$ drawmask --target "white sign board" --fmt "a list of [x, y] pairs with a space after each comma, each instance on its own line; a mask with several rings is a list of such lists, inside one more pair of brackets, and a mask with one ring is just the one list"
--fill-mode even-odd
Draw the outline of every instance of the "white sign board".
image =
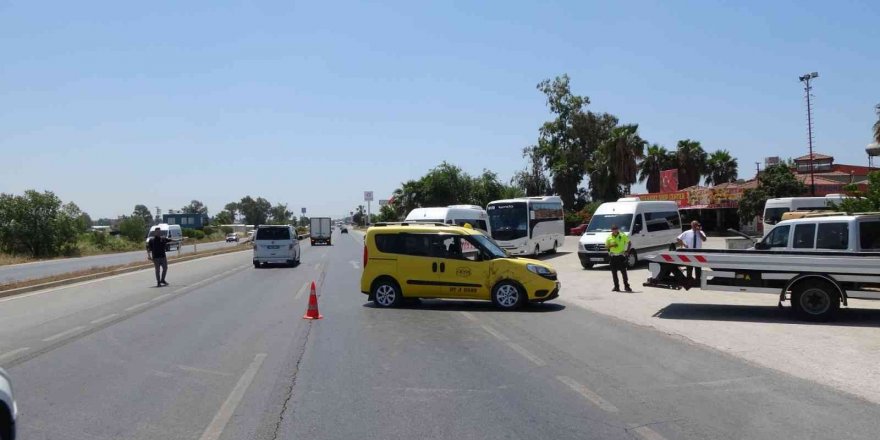
[[301, 208], [301, 212], [304, 216], [306, 213], [306, 208], [304, 207]]
[[373, 201], [373, 191], [365, 191], [364, 194], [364, 201], [370, 202]]

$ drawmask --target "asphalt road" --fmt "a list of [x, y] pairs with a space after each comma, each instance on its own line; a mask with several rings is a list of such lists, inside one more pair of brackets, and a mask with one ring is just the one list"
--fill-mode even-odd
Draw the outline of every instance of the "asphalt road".
[[[499, 312], [482, 302], [426, 301], [393, 311], [373, 308], [358, 290], [361, 250], [360, 235], [334, 236], [334, 247], [304, 247], [303, 264], [295, 268], [253, 269], [249, 251], [212, 257], [170, 266], [169, 287], [155, 289], [150, 272], [141, 272], [0, 300], [0, 363], [14, 378], [20, 411], [20, 434], [22, 439], [353, 439], [533, 439], [671, 439], [820, 438], [875, 439], [880, 423], [879, 406], [820, 385], [788, 376], [652, 330], [588, 311], [560, 301], [515, 312]], [[312, 279], [318, 283], [323, 321], [303, 321], [308, 297], [307, 286]], [[563, 286], [562, 295], [576, 289], [589, 290], [590, 286]]]
[[[72, 258], [66, 258], [20, 264], [0, 266], [0, 284], [40, 278], [91, 269], [98, 267], [108, 267], [146, 261], [146, 252], [138, 251], [100, 255]], [[197, 250], [201, 251], [217, 249], [228, 246], [233, 246], [241, 243], [228, 243], [222, 241], [218, 242], [204, 243], [196, 245]], [[186, 245], [181, 247], [181, 254], [193, 253], [194, 245]], [[176, 255], [176, 251], [172, 251], [169, 255]]]

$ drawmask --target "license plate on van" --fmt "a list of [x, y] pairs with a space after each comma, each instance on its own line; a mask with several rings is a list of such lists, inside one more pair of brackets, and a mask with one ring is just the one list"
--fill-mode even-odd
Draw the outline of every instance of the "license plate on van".
[[268, 244], [267, 249], [279, 249], [280, 247], [280, 245], [269, 245]]
[[602, 262], [605, 260], [602, 258], [590, 258], [590, 261], [593, 262]]

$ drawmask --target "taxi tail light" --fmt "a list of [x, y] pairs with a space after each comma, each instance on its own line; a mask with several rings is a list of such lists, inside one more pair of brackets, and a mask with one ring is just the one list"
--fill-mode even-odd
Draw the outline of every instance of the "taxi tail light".
[[363, 256], [363, 267], [365, 268], [367, 264], [368, 260], [368, 249], [366, 245], [364, 245]]

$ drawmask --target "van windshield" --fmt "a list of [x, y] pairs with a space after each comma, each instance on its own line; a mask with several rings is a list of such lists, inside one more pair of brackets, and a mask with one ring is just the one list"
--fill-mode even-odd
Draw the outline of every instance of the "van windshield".
[[591, 219], [588, 227], [587, 228], [587, 232], [606, 232], [611, 231], [611, 225], [617, 225], [621, 231], [629, 233], [631, 224], [632, 224], [633, 214], [601, 214], [599, 215], [594, 215]]
[[764, 212], [764, 222], [768, 224], [774, 225], [782, 220], [782, 215], [790, 211], [789, 207], [778, 207], [774, 208], [766, 208]]
[[[162, 230], [158, 231], [159, 236], [164, 237], [168, 236], [168, 230]], [[149, 230], [147, 234], [147, 238], [155, 236], [157, 232], [153, 230]]]
[[518, 203], [511, 203], [488, 206], [487, 210], [489, 218], [489, 226], [491, 229], [491, 237], [496, 240], [505, 241], [526, 237], [529, 235], [528, 224], [528, 211], [525, 203], [520, 202]]
[[291, 240], [290, 232], [289, 228], [284, 227], [280, 228], [276, 227], [270, 228], [258, 228], [256, 236], [256, 240]]

